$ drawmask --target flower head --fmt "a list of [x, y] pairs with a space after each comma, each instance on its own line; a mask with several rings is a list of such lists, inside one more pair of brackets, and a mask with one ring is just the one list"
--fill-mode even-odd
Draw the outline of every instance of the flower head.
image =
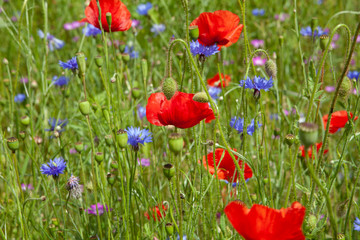
[[355, 79], [356, 81], [359, 80], [360, 72], [360, 71], [349, 71], [347, 75], [349, 79]]
[[23, 77], [18, 81], [21, 83], [28, 83], [29, 81], [27, 77]]
[[138, 164], [142, 166], [146, 167], [150, 166], [150, 159], [146, 158], [140, 158], [142, 159], [138, 159]]
[[49, 117], [48, 122], [51, 128], [49, 129], [45, 129], [45, 131], [52, 131], [57, 130], [55, 131], [61, 132], [65, 130], [66, 129], [64, 129], [67, 124], [68, 124], [68, 120], [66, 119], [63, 120], [54, 118], [50, 118]]
[[265, 14], [265, 10], [263, 9], [259, 9], [257, 8], [252, 10], [252, 14], [255, 16], [263, 16]]
[[149, 10], [152, 8], [152, 4], [149, 2], [145, 3], [147, 4], [139, 4], [137, 7], [137, 13], [140, 15], [147, 15]]
[[[255, 131], [255, 124], [254, 119], [252, 119], [250, 125], [248, 125], [247, 130], [247, 134], [251, 136], [252, 136]], [[261, 125], [258, 121], [257, 127], [259, 128], [263, 125], [262, 124]]]
[[253, 47], [255, 48], [259, 48], [263, 46], [264, 46], [264, 40], [261, 40], [255, 39], [250, 42], [251, 44], [251, 45], [255, 46]]
[[128, 127], [126, 130], [128, 137], [128, 141], [127, 143], [132, 146], [134, 150], [138, 150], [139, 149], [139, 145], [137, 144], [141, 143], [142, 144], [152, 142], [152, 133], [150, 133], [148, 129], [143, 129], [141, 130], [138, 126], [137, 128], [133, 127]]
[[[53, 51], [55, 49], [59, 49], [63, 48], [65, 44], [64, 41], [60, 40], [56, 38], [52, 35], [48, 33], [47, 34], [48, 46], [50, 51]], [[44, 38], [45, 36], [42, 30], [38, 30], [38, 35], [40, 38]]]
[[67, 85], [69, 81], [69, 78], [68, 78], [64, 76], [59, 76], [61, 77], [54, 76], [52, 80], [53, 84], [56, 86], [61, 87]]
[[300, 203], [296, 202], [293, 203], [290, 208], [277, 210], [262, 205], [254, 204], [250, 210], [240, 201], [233, 201], [226, 206], [224, 212], [231, 223], [238, 233], [246, 239], [252, 239], [271, 240], [275, 239], [280, 240], [286, 240], [290, 239], [295, 240], [305, 240], [305, 237], [301, 229], [305, 214], [305, 208]]
[[24, 94], [18, 94], [14, 97], [14, 101], [17, 103], [21, 103], [26, 99], [26, 95]]
[[243, 26], [240, 22], [240, 18], [235, 14], [229, 11], [223, 10], [219, 10], [212, 13], [208, 12], [201, 13], [199, 17], [194, 20], [189, 26], [197, 26], [199, 30], [199, 35], [198, 42], [206, 46], [211, 46], [215, 44], [219, 47], [219, 51], [223, 46], [228, 47], [237, 42], [240, 36]]
[[317, 27], [313, 32], [310, 26], [308, 26], [304, 28], [301, 28], [300, 33], [303, 36], [307, 36], [320, 37], [322, 35], [326, 35], [330, 32], [329, 31], [328, 29], [324, 29], [324, 31], [321, 27]]
[[257, 57], [253, 57], [253, 64], [256, 66], [260, 66], [265, 65], [265, 64], [267, 60], [266, 58], [262, 58], [261, 56], [255, 56]]
[[[212, 87], [216, 87], [221, 88], [221, 85], [220, 76], [218, 72], [215, 76], [209, 79], [207, 79], [207, 84]], [[222, 82], [222, 87], [226, 87], [228, 86], [230, 81], [231, 81], [231, 77], [228, 75], [221, 74]]]
[[76, 57], [77, 56], [73, 57], [69, 60], [65, 62], [59, 61], [59, 65], [64, 69], [74, 70], [78, 69], [78, 65], [77, 62]]
[[72, 30], [80, 27], [86, 24], [83, 22], [76, 21], [69, 23], [65, 23], [63, 26], [64, 29], [67, 30]]
[[[96, 205], [91, 205], [90, 208], [85, 210], [88, 214], [97, 216], [98, 215], [100, 216], [104, 214], [105, 210], [104, 204], [103, 206], [101, 203], [97, 203]], [[108, 212], [109, 210], [107, 205], [105, 205], [106, 207], [106, 211]], [[98, 211], [96, 210], [98, 209]], [[96, 208], [97, 206], [97, 209]], [[111, 212], [111, 209], [110, 210]]]
[[198, 124], [201, 120], [206, 119], [206, 121], [210, 121], [215, 118], [214, 114], [212, 110], [207, 103], [203, 103], [197, 102], [193, 100], [194, 94], [190, 94], [181, 92], [176, 92], [174, 96], [168, 101], [165, 96], [162, 92], [160, 93], [154, 93], [149, 97], [148, 102], [146, 108], [146, 116], [148, 121], [152, 124], [158, 126], [162, 126], [173, 125], [179, 128], [190, 128]]
[[[160, 206], [155, 206], [155, 207], [150, 209], [150, 213], [154, 221], [160, 221], [166, 215], [167, 207], [166, 205], [162, 204], [162, 210], [158, 207]], [[144, 215], [148, 220], [150, 220], [150, 216], [148, 212], [145, 212]]]
[[[236, 130], [237, 130], [239, 134], [243, 132], [244, 126], [244, 119], [239, 117], [239, 118], [235, 116], [236, 117], [232, 117], [230, 121], [230, 126]], [[247, 127], [247, 134], [251, 136], [252, 136], [255, 131], [255, 126], [254, 119], [252, 119], [250, 124]], [[263, 125], [259, 123], [258, 122], [258, 127], [260, 127]]]
[[99, 34], [101, 34], [101, 30], [98, 28], [97, 28], [91, 24], [90, 23], [85, 27], [84, 27], [82, 31], [86, 37], [94, 36], [94, 37], [98, 35]]
[[200, 55], [198, 56], [204, 55], [202, 56], [208, 57], [215, 54], [219, 52], [218, 47], [216, 44], [209, 46], [202, 45], [197, 39], [195, 43], [195, 41], [192, 41], [190, 44], [190, 49], [193, 56]]
[[221, 88], [213, 87], [209, 87], [208, 90], [209, 94], [211, 97], [211, 98], [215, 100], [218, 99], [221, 92]]
[[[301, 157], [305, 158], [305, 146], [303, 145], [299, 147], [299, 149], [301, 152]], [[315, 144], [316, 148], [316, 154], [317, 152], [317, 155], [320, 150], [322, 146], [322, 142]], [[307, 153], [310, 159], [314, 158], [313, 157], [312, 150], [312, 148], [309, 148], [307, 151]], [[328, 153], [328, 149], [324, 149], [324, 154]]]
[[[338, 111], [334, 112], [331, 116], [330, 126], [329, 129], [329, 133], [333, 134], [335, 133], [341, 128], [345, 127], [346, 123], [349, 121], [347, 111], [345, 110], [341, 111]], [[327, 114], [325, 115], [324, 115], [322, 120], [323, 120], [324, 129], [326, 130], [326, 126], [328, 121], [328, 114]], [[353, 118], [353, 114], [350, 112], [349, 114], [351, 118], [355, 121], [359, 118], [357, 117]]]
[[29, 191], [34, 190], [34, 188], [32, 184], [21, 184], [21, 189], [24, 191]]
[[[101, 25], [105, 32], [109, 32], [111, 29], [111, 32], [123, 31], [127, 31], [131, 26], [132, 22], [130, 18], [131, 15], [124, 3], [119, 0], [101, 0], [99, 1], [101, 12]], [[87, 22], [91, 24], [96, 28], [100, 29], [99, 18], [99, 12], [97, 4], [97, 0], [91, 0], [90, 4], [86, 7], [85, 12], [85, 18], [80, 21], [83, 22]], [[107, 12], [111, 14], [111, 20], [112, 18], [111, 26], [109, 26], [106, 17]]]
[[141, 106], [142, 105], [138, 105], [137, 108], [137, 114], [140, 120], [142, 120], [146, 115], [146, 108]]
[[269, 90], [273, 85], [273, 81], [271, 76], [269, 80], [267, 80], [264, 78], [255, 76], [253, 80], [253, 82], [249, 77], [245, 80], [241, 80], [240, 82], [240, 86], [245, 86], [246, 89], [253, 89], [260, 90], [262, 89], [266, 91], [270, 91]]
[[82, 190], [79, 183], [79, 179], [76, 177], [72, 175], [71, 176], [68, 180], [66, 187], [70, 194], [70, 196], [74, 197], [74, 198], [78, 199], [81, 195]]
[[154, 24], [150, 30], [153, 34], [154, 33], [155, 36], [165, 31], [166, 28], [164, 24]]
[[125, 46], [124, 53], [129, 54], [129, 55], [131, 59], [136, 58], [140, 57], [139, 56], [139, 52], [134, 50], [134, 47]]
[[58, 157], [60, 158], [56, 158], [53, 160], [50, 159], [50, 162], [46, 164], [42, 164], [40, 171], [43, 173], [41, 174], [45, 174], [49, 176], [57, 177], [60, 175], [58, 174], [63, 174], [66, 167], [66, 163], [62, 157]]
[[360, 219], [356, 217], [353, 226], [354, 224], [354, 230], [356, 231], [360, 231]]
[[274, 17], [275, 19], [281, 21], [279, 22], [284, 22], [285, 20], [289, 18], [289, 14], [283, 13], [279, 13], [281, 14], [276, 14]]

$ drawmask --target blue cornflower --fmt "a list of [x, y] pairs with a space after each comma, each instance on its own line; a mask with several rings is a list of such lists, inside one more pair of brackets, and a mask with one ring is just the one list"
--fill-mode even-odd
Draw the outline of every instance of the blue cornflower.
[[134, 47], [133, 46], [129, 48], [128, 46], [125, 46], [124, 52], [125, 54], [129, 54], [130, 58], [138, 58], [139, 56], [139, 52], [134, 50]]
[[78, 65], [77, 62], [76, 57], [77, 56], [73, 57], [69, 60], [65, 62], [59, 61], [59, 65], [64, 69], [74, 70], [78, 69]]
[[147, 4], [139, 4], [137, 7], [137, 13], [140, 15], [147, 15], [149, 10], [152, 8], [152, 4], [149, 2], [145, 3]]
[[[255, 130], [255, 124], [254, 119], [252, 119], [250, 125], [248, 125], [247, 130], [247, 134], [251, 136], [252, 136]], [[257, 127], [259, 128], [263, 125], [258, 122]]]
[[64, 76], [59, 77], [55, 76], [52, 79], [53, 84], [56, 86], [61, 87], [67, 85], [69, 81], [69, 78], [68, 78]]
[[[239, 117], [239, 118], [235, 116], [236, 117], [232, 117], [230, 122], [230, 126], [236, 130], [237, 130], [239, 134], [243, 132], [244, 128], [244, 119]], [[255, 130], [254, 118], [253, 120], [252, 118], [250, 125], [248, 125], [247, 130], [247, 134], [252, 136]], [[259, 123], [258, 122], [258, 127], [260, 127], [263, 125]]]
[[[48, 46], [50, 51], [53, 51], [55, 47], [55, 49], [59, 49], [63, 48], [65, 44], [64, 41], [60, 40], [56, 38], [52, 35], [48, 33], [47, 34]], [[44, 38], [45, 36], [42, 30], [38, 30], [38, 35], [40, 38]]]
[[89, 24], [85, 27], [84, 27], [82, 31], [84, 35], [88, 37], [92, 36], [95, 36], [99, 34], [101, 34], [101, 30], [97, 28], [91, 24]]
[[360, 219], [356, 217], [356, 218], [353, 225], [354, 225], [354, 230], [356, 231], [360, 231]]
[[50, 159], [50, 162], [46, 164], [42, 164], [40, 170], [42, 174], [45, 174], [49, 176], [58, 177], [59, 175], [65, 173], [63, 172], [66, 167], [66, 163], [62, 157], [58, 157], [60, 158], [56, 158], [53, 160]]
[[209, 87], [208, 90], [209, 94], [211, 97], [211, 98], [215, 100], [218, 99], [221, 92], [221, 88], [215, 87]]
[[305, 27], [307, 28], [301, 28], [300, 33], [303, 36], [309, 36], [318, 37], [322, 35], [326, 35], [330, 32], [329, 31], [328, 29], [324, 29], [324, 31], [321, 27], [317, 27], [314, 31], [313, 33], [312, 30], [310, 26]]
[[203, 55], [206, 57], [208, 57], [215, 54], [219, 52], [219, 48], [218, 48], [217, 44], [215, 44], [211, 46], [207, 46], [203, 45], [196, 40], [196, 42], [192, 41], [190, 44], [190, 49], [193, 56], [199, 55]]
[[26, 95], [24, 94], [18, 94], [14, 97], [14, 101], [17, 103], [21, 103], [26, 99]]
[[164, 32], [166, 28], [164, 24], [154, 24], [151, 29], [150, 31], [153, 32], [155, 36], [161, 33], [162, 32]]
[[61, 132], [65, 130], [66, 129], [64, 129], [67, 124], [68, 124], [68, 120], [66, 119], [63, 120], [54, 118], [50, 118], [49, 117], [48, 122], [51, 128], [49, 129], [45, 129], [45, 131], [52, 131], [56, 130], [57, 132]]
[[240, 82], [240, 86], [245, 86], [246, 89], [253, 89], [260, 90], [262, 89], [266, 91], [270, 91], [269, 90], [273, 85], [273, 81], [271, 76], [269, 80], [267, 80], [264, 78], [255, 76], [253, 80], [253, 82], [249, 77], [245, 80], [241, 80]]
[[252, 14], [255, 16], [263, 16], [265, 14], [265, 10], [263, 9], [256, 9], [258, 8], [252, 10]]
[[138, 105], [137, 108], [137, 114], [140, 120], [142, 120], [146, 115], [146, 108], [141, 106], [142, 105]]
[[139, 127], [135, 128], [136, 127], [128, 127], [126, 130], [128, 137], [128, 144], [132, 146], [135, 151], [136, 151], [139, 149], [139, 145], [137, 144], [141, 143], [142, 144], [152, 142], [152, 133], [150, 133], [148, 129], [142, 129], [141, 131]]
[[360, 71], [349, 71], [347, 76], [348, 76], [349, 79], [353, 79], [358, 80], [360, 75]]

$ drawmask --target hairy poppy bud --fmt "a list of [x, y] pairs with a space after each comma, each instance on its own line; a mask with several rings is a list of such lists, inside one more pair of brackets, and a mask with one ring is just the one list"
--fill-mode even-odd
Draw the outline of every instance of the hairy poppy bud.
[[322, 51], [325, 51], [327, 45], [329, 41], [329, 39], [328, 35], [324, 35], [326, 34], [322, 35], [321, 35], [319, 39], [320, 43], [320, 47]]
[[191, 26], [189, 27], [190, 33], [190, 35], [192, 39], [198, 39], [199, 35], [199, 31], [198, 26]]
[[184, 141], [181, 135], [182, 134], [176, 133], [171, 133], [169, 136], [169, 146], [171, 151], [176, 154], [180, 153], [183, 148]]
[[20, 120], [21, 124], [23, 124], [24, 126], [28, 126], [30, 123], [30, 118], [27, 116], [23, 116], [23, 118], [22, 116]]
[[193, 100], [197, 102], [204, 103], [209, 102], [209, 100], [205, 92], [199, 92], [195, 94], [193, 98]]
[[110, 29], [112, 21], [112, 16], [111, 12], [107, 12], [106, 14], [106, 18], [109, 28]]
[[168, 100], [170, 100], [176, 92], [177, 90], [177, 84], [175, 80], [171, 77], [167, 77], [163, 82], [162, 87], [162, 91]]
[[340, 88], [338, 94], [340, 101], [344, 101], [343, 102], [347, 101], [348, 97], [351, 92], [352, 88], [352, 83], [350, 79], [346, 76], [345, 76], [340, 86]]
[[141, 65], [142, 73], [144, 81], [146, 81], [148, 73], [148, 66], [147, 61], [146, 59], [142, 59], [141, 61]]
[[121, 148], [123, 148], [127, 147], [128, 136], [125, 130], [121, 129], [119, 129], [116, 134], [116, 140], [118, 144]]
[[95, 64], [96, 64], [98, 68], [101, 68], [103, 64], [104, 61], [102, 56], [98, 56], [96, 57], [95, 58]]
[[90, 111], [90, 103], [87, 101], [83, 101], [79, 103], [79, 109], [80, 111], [84, 116], [89, 115]]
[[75, 150], [79, 153], [81, 153], [84, 149], [84, 144], [82, 142], [79, 142], [75, 143]]
[[24, 140], [26, 136], [26, 132], [24, 131], [20, 131], [19, 133], [19, 137], [20, 136], [22, 140]]
[[284, 142], [290, 147], [292, 146], [295, 140], [295, 136], [291, 134], [287, 134], [285, 137]]
[[312, 145], [316, 143], [318, 136], [318, 125], [314, 123], [312, 123], [304, 122], [299, 125], [299, 138], [302, 143], [305, 147], [306, 149]]
[[95, 159], [98, 163], [99, 164], [103, 161], [104, 157], [104, 154], [101, 152], [96, 152], [95, 157]]
[[111, 146], [112, 144], [112, 135], [106, 135], [105, 137], [105, 141], [108, 146]]
[[276, 78], [277, 74], [277, 68], [276, 63], [272, 60], [270, 59], [266, 61], [265, 66], [265, 70], [269, 77]]
[[84, 53], [80, 52], [78, 53], [76, 53], [76, 58], [78, 66], [79, 73], [81, 76], [85, 75], [86, 70], [86, 66], [85, 57]]
[[14, 137], [11, 137], [7, 139], [7, 145], [10, 150], [14, 153], [15, 151], [19, 149], [19, 143], [18, 139]]
[[172, 236], [174, 232], [174, 225], [171, 223], [167, 223], [165, 226], [166, 232], [168, 236]]
[[175, 174], [175, 169], [173, 165], [169, 163], [165, 164], [163, 166], [163, 172], [165, 176], [166, 176], [169, 181], [170, 181]]

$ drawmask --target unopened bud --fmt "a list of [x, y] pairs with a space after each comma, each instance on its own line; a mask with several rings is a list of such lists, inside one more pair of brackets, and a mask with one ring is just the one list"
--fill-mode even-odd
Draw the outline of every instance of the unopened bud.
[[102, 56], [98, 56], [96, 57], [95, 58], [95, 64], [96, 64], [98, 68], [101, 68], [103, 64], [104, 61]]
[[175, 80], [171, 77], [167, 77], [163, 82], [162, 87], [162, 91], [168, 100], [170, 100], [176, 92], [177, 90], [177, 84]]
[[319, 39], [320, 43], [320, 47], [322, 51], [325, 51], [326, 47], [329, 42], [329, 38], [328, 35], [324, 35], [326, 34], [322, 35], [321, 35]]
[[86, 64], [85, 57], [84, 53], [80, 52], [76, 53], [76, 58], [78, 66], [79, 73], [81, 76], [85, 75], [86, 69]]
[[20, 136], [22, 140], [24, 140], [26, 136], [26, 132], [24, 131], [20, 131], [19, 133], [19, 137]]
[[276, 63], [272, 60], [270, 59], [266, 61], [265, 66], [265, 70], [268, 76], [274, 78], [276, 78], [277, 74], [277, 68]]
[[90, 103], [87, 101], [83, 101], [79, 103], [79, 109], [80, 111], [84, 116], [89, 115], [90, 111]]
[[166, 231], [166, 232], [169, 237], [173, 235], [174, 231], [174, 225], [171, 223], [167, 223], [165, 227]]
[[340, 101], [345, 102], [346, 102], [351, 92], [352, 88], [352, 83], [350, 79], [346, 76], [345, 76], [340, 86], [338, 94], [339, 98]]
[[287, 134], [285, 137], [284, 142], [290, 147], [292, 146], [295, 140], [295, 136], [291, 134]]
[[112, 14], [109, 12], [106, 13], [106, 18], [109, 28], [110, 29], [111, 29], [112, 19]]
[[193, 97], [193, 100], [197, 102], [204, 103], [209, 102], [209, 100], [205, 92], [200, 92], [196, 93]]

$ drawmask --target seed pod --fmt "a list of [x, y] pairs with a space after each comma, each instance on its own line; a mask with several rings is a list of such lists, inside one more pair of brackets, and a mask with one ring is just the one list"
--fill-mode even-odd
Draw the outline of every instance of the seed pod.
[[99, 164], [103, 161], [104, 157], [104, 154], [101, 152], [97, 152], [95, 155], [95, 159], [98, 163]]
[[79, 142], [75, 143], [75, 148], [78, 153], [81, 153], [84, 149], [84, 144], [82, 142]]
[[174, 225], [171, 223], [167, 223], [165, 226], [166, 232], [169, 237], [173, 235], [174, 231]]
[[299, 125], [299, 138], [302, 143], [305, 147], [305, 149], [316, 143], [318, 136], [318, 125], [314, 123], [312, 123], [304, 122]]
[[165, 176], [166, 176], [169, 181], [170, 181], [175, 174], [175, 169], [173, 165], [169, 163], [165, 164], [163, 166], [163, 172]]
[[10, 150], [14, 153], [15, 151], [19, 149], [19, 143], [18, 139], [14, 137], [11, 137], [7, 139], [7, 145]]
[[98, 68], [101, 68], [103, 64], [104, 61], [102, 56], [98, 56], [96, 57], [95, 58], [95, 64], [96, 64]]
[[340, 101], [345, 102], [346, 102], [351, 92], [352, 88], [352, 81], [346, 76], [345, 76], [340, 86], [338, 94], [339, 98]]
[[169, 147], [172, 152], [176, 154], [180, 153], [183, 148], [184, 142], [183, 138], [182, 138], [181, 134], [177, 133], [171, 133], [169, 136]]
[[119, 129], [116, 134], [116, 140], [118, 144], [121, 147], [119, 148], [123, 148], [127, 147], [128, 136], [125, 130], [121, 129]]
[[285, 137], [284, 142], [290, 147], [292, 146], [295, 140], [295, 136], [291, 134], [287, 134]]
[[112, 20], [112, 16], [111, 12], [107, 12], [106, 14], [106, 18], [109, 28], [110, 30], [111, 28]]
[[329, 42], [329, 38], [328, 35], [324, 35], [326, 34], [322, 35], [321, 35], [319, 39], [320, 43], [320, 47], [322, 51], [325, 51], [326, 47]]
[[30, 123], [30, 118], [27, 116], [23, 116], [23, 118], [22, 116], [20, 120], [21, 124], [23, 124], [24, 126], [28, 126]]

